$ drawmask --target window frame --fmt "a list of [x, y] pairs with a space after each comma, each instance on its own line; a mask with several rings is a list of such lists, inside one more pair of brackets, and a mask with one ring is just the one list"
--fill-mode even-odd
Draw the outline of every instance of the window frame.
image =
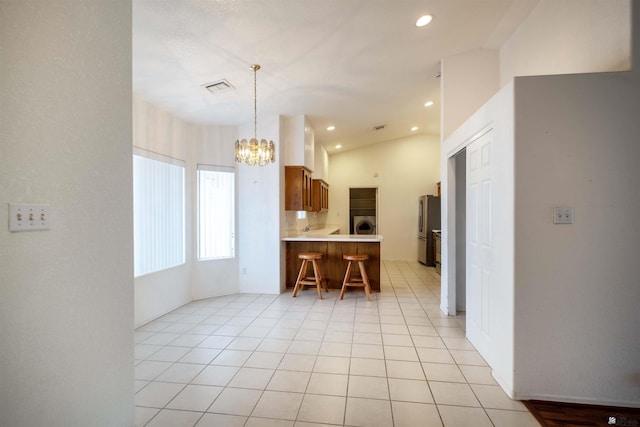
[[[198, 163], [196, 169], [196, 240], [196, 248], [195, 252], [197, 261], [211, 261], [232, 259], [236, 259], [236, 169], [232, 166], [228, 166], [205, 164]], [[231, 221], [231, 228], [230, 255], [207, 257], [201, 256], [201, 241], [202, 237], [201, 230], [201, 178], [200, 171], [205, 172], [218, 172], [230, 174], [232, 179], [231, 191], [232, 191], [230, 204], [231, 210], [229, 217]]]

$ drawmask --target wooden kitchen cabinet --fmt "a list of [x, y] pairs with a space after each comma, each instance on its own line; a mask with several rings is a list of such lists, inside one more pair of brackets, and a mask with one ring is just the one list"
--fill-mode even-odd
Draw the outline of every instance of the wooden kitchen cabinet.
[[312, 179], [312, 211], [317, 212], [327, 212], [329, 207], [328, 197], [329, 189], [329, 184], [322, 180], [316, 179]]
[[285, 166], [285, 210], [304, 211], [312, 211], [312, 184], [311, 171], [305, 167], [301, 166]]

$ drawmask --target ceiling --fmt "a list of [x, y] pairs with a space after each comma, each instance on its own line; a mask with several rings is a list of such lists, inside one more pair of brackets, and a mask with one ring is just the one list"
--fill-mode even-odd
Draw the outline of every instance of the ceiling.
[[[538, 0], [186, 0], [133, 0], [133, 91], [136, 96], [190, 122], [233, 126], [253, 123], [253, 74], [248, 67], [255, 62], [263, 67], [257, 74], [258, 138], [261, 117], [279, 115], [307, 115], [314, 129], [316, 143], [323, 144], [329, 153], [336, 153], [335, 144], [341, 144], [345, 150], [420, 133], [440, 134], [440, 59], [476, 48], [497, 48], [505, 41]], [[203, 85], [226, 78], [234, 89], [214, 94], [204, 89]], [[415, 26], [416, 19], [425, 14], [434, 15], [431, 24], [421, 28]], [[430, 107], [423, 106], [429, 99], [435, 103]], [[325, 129], [330, 125], [337, 127], [333, 132]], [[384, 124], [382, 131], [372, 129]]]

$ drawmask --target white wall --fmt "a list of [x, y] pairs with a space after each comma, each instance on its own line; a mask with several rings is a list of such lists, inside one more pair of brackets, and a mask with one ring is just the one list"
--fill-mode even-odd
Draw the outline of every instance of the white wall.
[[195, 299], [206, 298], [238, 292], [238, 259], [198, 261], [196, 248], [197, 236], [197, 185], [196, 172], [198, 163], [226, 166], [234, 166], [234, 142], [236, 138], [235, 128], [229, 127], [203, 126], [185, 122], [158, 108], [134, 97], [133, 106], [133, 146], [185, 161], [185, 226], [185, 264], [135, 278], [135, 317], [136, 325], [141, 325]]
[[[0, 3], [0, 204], [0, 426], [131, 426], [133, 422], [133, 275], [131, 138], [131, 2], [29, 2], [9, 0]], [[8, 201], [51, 204], [51, 229], [47, 231], [8, 233]]]
[[[136, 326], [146, 323], [192, 300], [189, 284], [191, 272], [191, 264], [188, 260], [194, 255], [191, 236], [193, 223], [191, 214], [192, 210], [193, 194], [189, 191], [185, 191], [185, 198], [186, 209], [185, 214], [185, 258], [188, 262], [182, 265], [152, 273], [135, 278], [135, 322]], [[185, 162], [185, 184], [188, 189], [195, 185], [192, 157], [188, 141], [196, 137], [197, 131], [195, 127], [176, 118], [164, 111], [138, 99], [134, 98], [133, 103], [133, 145], [139, 148], [165, 155]]]
[[315, 160], [315, 137], [314, 130], [311, 125], [307, 117], [304, 115], [304, 166], [305, 166], [315, 172], [316, 163]]
[[[231, 259], [197, 261], [194, 256], [190, 282], [192, 299], [194, 300], [229, 294], [238, 292], [238, 259], [239, 255], [236, 243], [236, 256]], [[235, 161], [234, 143], [237, 138], [237, 129], [233, 127], [208, 126], [201, 128], [200, 138], [195, 142], [194, 159], [196, 164], [204, 164], [237, 167]], [[194, 200], [192, 219], [193, 224], [197, 224], [197, 184], [190, 188], [193, 193], [192, 200]], [[197, 229], [195, 225], [192, 229], [192, 244], [195, 256], [197, 250]], [[236, 177], [236, 201], [240, 191]], [[236, 234], [238, 229], [237, 219], [238, 213], [236, 211]]]
[[500, 86], [504, 85], [515, 76], [523, 76], [630, 70], [631, 65], [629, 56], [631, 35], [630, 0], [541, 0], [514, 34], [500, 49]]
[[[280, 292], [284, 285], [281, 275], [281, 252], [280, 229], [284, 214], [284, 200], [283, 196], [284, 186], [284, 167], [281, 160], [284, 155], [284, 149], [280, 142], [281, 129], [285, 127], [285, 122], [278, 117], [262, 118], [258, 139], [272, 139], [276, 146], [276, 162], [263, 167], [238, 164], [237, 168], [238, 188], [238, 218], [239, 226], [237, 239], [239, 259], [239, 291], [246, 293], [265, 293], [276, 294]], [[247, 134], [249, 126], [242, 126], [239, 131], [239, 135]]]
[[[154, 106], [134, 97], [134, 133], [133, 144], [138, 147], [186, 161], [186, 264], [135, 278], [135, 313], [136, 325], [143, 324], [193, 300], [238, 292], [257, 293], [279, 293], [282, 287], [280, 228], [285, 222], [283, 212], [283, 167], [280, 158], [285, 155], [286, 142], [292, 135], [285, 135], [281, 144], [279, 135], [293, 129], [296, 122], [302, 124], [304, 117], [291, 122], [291, 118], [281, 117], [268, 118], [263, 121], [259, 138], [272, 139], [276, 142], [276, 162], [263, 167], [241, 165], [234, 162], [234, 141], [238, 136], [243, 137], [253, 131], [249, 125], [238, 128], [228, 127], [204, 126], [185, 122]], [[196, 261], [197, 219], [196, 167], [198, 163], [236, 167], [237, 210], [236, 258], [225, 260]], [[300, 125], [299, 138], [294, 140], [302, 145], [303, 129]]]
[[444, 140], [498, 90], [516, 76], [543, 75], [630, 70], [631, 22], [631, 0], [540, 0], [514, 33], [498, 51], [489, 49], [477, 49], [441, 59], [441, 135]]
[[348, 234], [349, 226], [349, 187], [378, 187], [378, 229], [384, 240], [381, 245], [381, 258], [389, 260], [417, 260], [417, 245], [418, 199], [420, 195], [437, 194], [437, 183], [440, 179], [439, 150], [439, 137], [435, 135], [417, 135], [411, 137], [390, 141], [331, 155], [329, 164], [330, 182], [328, 223], [340, 225], [341, 233]]
[[280, 133], [281, 137], [279, 141], [279, 148], [282, 152], [281, 156], [285, 165], [305, 165], [304, 137], [305, 129], [305, 117], [300, 115], [298, 116], [281, 116], [282, 129]]
[[198, 261], [196, 248], [197, 240], [197, 183], [196, 172], [198, 163], [225, 166], [234, 166], [234, 142], [236, 138], [236, 130], [232, 127], [205, 126], [188, 123], [162, 110], [134, 97], [133, 106], [133, 146], [185, 161], [185, 201], [186, 205], [185, 218], [186, 227], [185, 236], [186, 264], [135, 278], [135, 317], [136, 325], [141, 325], [195, 299], [205, 298], [238, 292], [238, 259]]
[[[282, 116], [281, 121], [280, 132], [282, 136], [280, 139], [281, 146], [283, 150], [282, 158], [284, 165], [304, 166], [315, 173], [315, 149], [314, 130], [306, 116], [302, 115], [297, 116]], [[259, 138], [264, 138], [260, 135]]]
[[[637, 114], [640, 109], [640, 75], [632, 73], [516, 78], [516, 135], [515, 296], [516, 312], [515, 335], [516, 390], [518, 397], [633, 406], [640, 407], [640, 336], [636, 327], [640, 324], [640, 296], [638, 256], [640, 205], [640, 174], [638, 169], [640, 124]], [[570, 225], [553, 225], [552, 212], [554, 206], [574, 207], [574, 223]]]
[[327, 151], [322, 144], [314, 144], [314, 148], [315, 152], [314, 159], [315, 165], [313, 173], [313, 179], [321, 179], [328, 183], [329, 183], [330, 179], [329, 174], [329, 156]]
[[485, 102], [499, 90], [499, 56], [497, 50], [483, 49], [476, 49], [470, 51], [444, 58], [441, 62], [441, 103], [442, 107], [441, 120], [441, 135], [443, 140], [447, 137]]

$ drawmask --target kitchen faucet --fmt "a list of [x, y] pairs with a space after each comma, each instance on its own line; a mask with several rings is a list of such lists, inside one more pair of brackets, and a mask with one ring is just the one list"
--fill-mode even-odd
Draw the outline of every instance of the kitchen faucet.
[[[312, 226], [311, 221], [309, 221], [309, 223], [304, 227], [303, 231], [306, 232], [310, 231], [310, 229]], [[315, 213], [313, 213], [313, 219], [315, 219], [316, 220], [315, 222], [317, 223], [317, 214]]]

